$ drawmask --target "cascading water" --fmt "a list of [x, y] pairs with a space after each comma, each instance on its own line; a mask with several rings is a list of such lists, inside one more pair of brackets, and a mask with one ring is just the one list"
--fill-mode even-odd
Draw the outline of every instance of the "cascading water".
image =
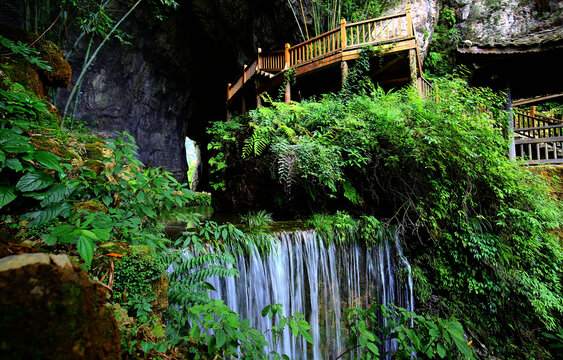
[[[226, 305], [244, 318], [249, 318], [252, 326], [265, 333], [267, 340], [271, 341], [272, 320], [261, 315], [261, 310], [268, 305], [282, 303], [285, 317], [297, 312], [305, 315], [311, 327], [314, 345], [307, 344], [303, 339], [290, 336], [289, 329], [285, 329], [282, 339], [273, 347], [279, 354], [287, 354], [292, 359], [336, 359], [345, 349], [344, 309], [375, 303], [382, 304], [395, 304], [414, 311], [410, 266], [403, 254], [398, 239], [383, 239], [379, 245], [368, 248], [352, 240], [346, 245], [329, 244], [317, 236], [313, 230], [276, 233], [270, 253], [262, 256], [258, 249], [252, 246], [246, 255], [239, 254], [236, 259], [240, 278], [214, 279], [210, 281], [217, 291], [211, 297], [224, 300]], [[394, 273], [402, 267], [407, 269], [408, 281], [398, 281]], [[383, 346], [391, 350], [395, 345], [392, 341], [386, 341]]]

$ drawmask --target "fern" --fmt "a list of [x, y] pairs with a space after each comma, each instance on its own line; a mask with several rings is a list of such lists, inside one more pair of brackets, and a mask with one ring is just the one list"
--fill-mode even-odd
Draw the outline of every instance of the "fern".
[[245, 144], [243, 148], [243, 152], [242, 157], [246, 158], [252, 155], [259, 156], [268, 148], [271, 142], [271, 133], [273, 132], [273, 128], [269, 126], [263, 127], [258, 126], [254, 124], [254, 129], [253, 133], [251, 137], [245, 140]]
[[[194, 256], [176, 251], [174, 254], [183, 261], [172, 261], [173, 270], [169, 275], [169, 301], [173, 304], [186, 306], [187, 305], [204, 303], [209, 300], [208, 291], [213, 288], [206, 281], [210, 278], [215, 277], [229, 277], [238, 276], [237, 270], [231, 267], [235, 262], [234, 257], [228, 253], [208, 253]], [[166, 258], [171, 259], [173, 255], [169, 254]]]
[[277, 155], [277, 170], [279, 182], [284, 185], [284, 190], [290, 194], [292, 185], [296, 182], [296, 173], [297, 151], [297, 145], [291, 145], [285, 142], [281, 142], [275, 145], [274, 151]]

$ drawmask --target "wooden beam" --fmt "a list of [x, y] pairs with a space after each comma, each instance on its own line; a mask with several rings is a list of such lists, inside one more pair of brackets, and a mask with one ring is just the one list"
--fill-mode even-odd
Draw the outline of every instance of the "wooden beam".
[[520, 99], [513, 101], [512, 105], [515, 106], [519, 106], [534, 103], [543, 101], [560, 97], [563, 97], [563, 93], [558, 93], [560, 94], [554, 94], [543, 96], [539, 96], [531, 98], [526, 98]]

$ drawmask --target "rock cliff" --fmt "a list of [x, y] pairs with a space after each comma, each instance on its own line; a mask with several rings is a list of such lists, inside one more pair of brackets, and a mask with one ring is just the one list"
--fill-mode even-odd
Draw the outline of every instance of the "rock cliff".
[[[184, 177], [187, 169], [184, 148], [184, 136], [199, 142], [205, 142], [205, 129], [208, 122], [224, 119], [224, 104], [226, 92], [226, 83], [235, 79], [245, 63], [251, 63], [259, 46], [265, 49], [281, 47], [284, 42], [295, 38], [294, 20], [285, 0], [277, 0], [272, 2], [233, 0], [195, 0], [189, 3], [181, 2], [180, 8], [164, 21], [158, 21], [149, 6], [137, 9], [125, 23], [122, 29], [132, 36], [131, 45], [123, 46], [114, 39], [105, 45], [84, 78], [76, 114], [94, 129], [106, 132], [127, 131], [136, 137], [141, 161], [150, 166], [164, 166], [179, 177]], [[84, 38], [69, 60], [77, 74], [82, 65], [89, 39]], [[63, 107], [70, 91], [59, 91], [58, 104]], [[78, 34], [73, 34], [66, 43], [66, 50], [70, 49]], [[73, 86], [78, 75], [73, 76]]]

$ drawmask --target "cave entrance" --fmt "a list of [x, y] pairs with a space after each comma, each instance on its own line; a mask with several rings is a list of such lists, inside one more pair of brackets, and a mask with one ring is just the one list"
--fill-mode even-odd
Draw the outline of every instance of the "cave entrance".
[[189, 186], [191, 190], [195, 190], [199, 182], [199, 177], [201, 166], [201, 155], [199, 145], [193, 140], [186, 136], [185, 140], [185, 144], [186, 160], [188, 168], [188, 172], [187, 173]]

